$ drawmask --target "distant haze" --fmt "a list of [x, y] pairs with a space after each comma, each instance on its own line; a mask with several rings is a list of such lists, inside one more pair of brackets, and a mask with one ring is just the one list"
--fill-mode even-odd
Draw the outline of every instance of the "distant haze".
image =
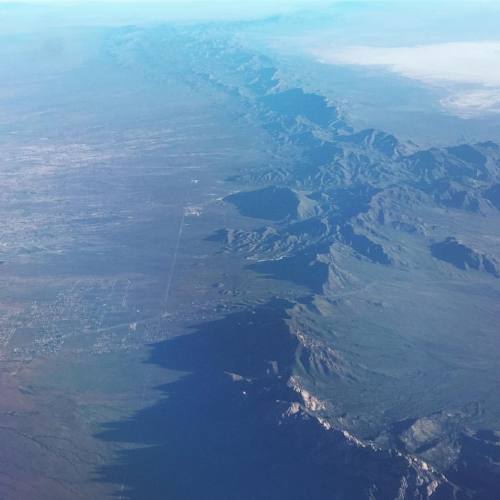
[[109, 25], [132, 24], [155, 22], [171, 22], [226, 21], [259, 19], [271, 16], [292, 13], [302, 8], [313, 8], [331, 3], [323, 0], [313, 0], [308, 2], [303, 0], [275, 0], [271, 1], [257, 0], [250, 2], [241, 2], [225, 0], [189, 0], [185, 1], [171, 0], [139, 2], [132, 0], [109, 0], [105, 1], [93, 0], [82, 2], [67, 0], [36, 0], [28, 2], [18, 1], [13, 2], [0, 0], [0, 32], [12, 31], [18, 28], [29, 26], [33, 16], [44, 16], [38, 19], [44, 27], [55, 24], [59, 26], [74, 25], [103, 24]]

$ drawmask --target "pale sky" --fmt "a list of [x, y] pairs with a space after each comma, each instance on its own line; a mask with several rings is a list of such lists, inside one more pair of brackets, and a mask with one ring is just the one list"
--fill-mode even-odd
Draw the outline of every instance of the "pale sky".
[[25, 32], [34, 28], [41, 29], [49, 29], [53, 27], [70, 26], [138, 24], [153, 22], [184, 22], [250, 20], [283, 14], [291, 14], [305, 7], [309, 9], [331, 5], [332, 0], [256, 0], [248, 1], [228, 0], [149, 0], [145, 1], [129, 0], [88, 0], [84, 1], [62, 0], [32, 0], [28, 2], [20, 0], [0, 0], [0, 35], [16, 32]]
[[[0, 35], [4, 26], [12, 31], [12, 22], [26, 23], [26, 16], [39, 15], [42, 9], [53, 17], [57, 17], [61, 23], [72, 23], [80, 21], [81, 25], [99, 19], [106, 23], [117, 24], [124, 22], [141, 22], [150, 20], [157, 21], [187, 21], [259, 19], [265, 17], [281, 14], [290, 14], [304, 8], [312, 9], [327, 6], [336, 2], [331, 0], [220, 0], [86, 0], [82, 1], [66, 0], [0, 0]], [[16, 17], [17, 9], [23, 9], [23, 14]]]

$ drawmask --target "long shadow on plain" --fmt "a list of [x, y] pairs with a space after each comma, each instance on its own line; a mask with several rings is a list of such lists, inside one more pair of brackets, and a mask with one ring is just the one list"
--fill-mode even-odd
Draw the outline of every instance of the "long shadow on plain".
[[252, 311], [232, 314], [223, 319], [201, 325], [191, 333], [153, 346], [150, 362], [172, 370], [188, 372], [184, 377], [159, 388], [164, 396], [158, 403], [139, 412], [129, 420], [108, 424], [99, 437], [106, 441], [133, 443], [141, 446], [120, 452], [115, 463], [104, 467], [99, 472], [99, 480], [117, 485], [116, 497], [146, 500], [172, 500], [331, 499], [353, 499], [368, 498], [374, 486], [381, 495], [375, 498], [388, 498], [399, 489], [401, 476], [408, 473], [406, 462], [389, 454], [374, 454], [372, 450], [357, 447], [340, 432], [328, 432], [314, 419], [301, 412], [289, 412], [290, 402], [298, 401], [297, 394], [286, 384], [297, 347], [295, 337], [291, 335], [285, 320], [287, 303], [278, 300]]

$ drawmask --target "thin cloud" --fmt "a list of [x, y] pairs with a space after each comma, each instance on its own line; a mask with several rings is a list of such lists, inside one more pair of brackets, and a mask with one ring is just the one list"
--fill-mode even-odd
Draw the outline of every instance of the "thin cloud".
[[489, 41], [485, 42], [461, 42], [445, 43], [407, 47], [368, 47], [364, 46], [344, 47], [323, 47], [310, 50], [317, 59], [325, 63], [345, 65], [377, 66], [411, 79], [447, 88], [451, 85], [463, 87], [458, 90], [452, 90], [449, 97], [442, 100], [443, 106], [461, 115], [470, 115], [489, 111], [498, 112], [500, 103], [500, 41]]

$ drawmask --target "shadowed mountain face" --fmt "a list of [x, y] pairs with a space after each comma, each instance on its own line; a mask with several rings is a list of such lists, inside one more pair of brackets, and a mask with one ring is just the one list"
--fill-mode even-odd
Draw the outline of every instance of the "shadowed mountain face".
[[[328, 126], [338, 120], [339, 116], [335, 108], [328, 105], [324, 97], [314, 94], [306, 93], [301, 89], [296, 88], [273, 94], [266, 95], [261, 98], [261, 101], [267, 109], [275, 113], [281, 117], [292, 119], [302, 116], [319, 125]], [[271, 85], [278, 82], [272, 80]]]
[[500, 209], [500, 184], [496, 184], [492, 186], [485, 192], [485, 196], [499, 211]]
[[290, 190], [286, 188], [270, 187], [252, 192], [242, 192], [225, 197], [225, 201], [233, 204], [237, 207], [241, 214], [250, 217], [273, 220], [280, 220], [289, 217], [297, 217], [297, 210], [299, 205], [299, 201], [296, 195]]
[[460, 269], [465, 270], [471, 269], [484, 271], [498, 277], [500, 276], [497, 263], [486, 255], [481, 254], [461, 243], [454, 238], [450, 237], [444, 241], [431, 245], [431, 250], [434, 257], [449, 263]]
[[248, 267], [257, 272], [272, 278], [289, 281], [296, 284], [305, 286], [316, 292], [321, 292], [323, 285], [328, 281], [328, 265], [318, 260], [317, 258], [319, 250], [312, 248], [310, 251], [277, 260], [270, 260], [259, 262]]

